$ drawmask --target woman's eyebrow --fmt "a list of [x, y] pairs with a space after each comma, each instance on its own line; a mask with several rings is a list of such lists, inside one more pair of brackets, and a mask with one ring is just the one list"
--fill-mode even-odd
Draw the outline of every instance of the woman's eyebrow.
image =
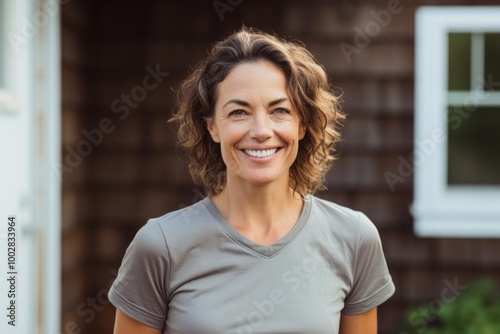
[[[251, 105], [246, 101], [238, 99], [232, 99], [228, 101], [223, 105], [222, 109], [224, 109], [228, 104], [233, 103], [243, 106], [249, 107]], [[284, 98], [279, 98], [269, 102], [268, 105], [270, 107], [278, 104], [282, 102], [290, 100], [287, 98], [289, 97], [282, 97]]]
[[288, 97], [282, 97], [284, 98], [279, 98], [268, 103], [269, 108], [270, 107], [289, 100]]
[[236, 99], [231, 99], [223, 105], [222, 109], [224, 109], [228, 104], [233, 103], [244, 106], [248, 107], [251, 105], [247, 102], [242, 100]]

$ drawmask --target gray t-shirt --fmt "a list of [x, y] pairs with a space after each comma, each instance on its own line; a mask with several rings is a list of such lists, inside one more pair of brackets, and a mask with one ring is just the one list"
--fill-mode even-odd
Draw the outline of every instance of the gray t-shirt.
[[163, 328], [163, 333], [204, 334], [288, 333], [326, 334], [338, 333], [340, 314], [353, 315], [365, 312], [387, 300], [395, 289], [385, 261], [379, 235], [375, 226], [364, 214], [309, 195], [305, 200], [299, 220], [288, 234], [271, 246], [263, 246], [244, 237], [224, 219], [211, 200], [207, 198], [191, 206], [148, 221], [139, 231], [127, 250], [117, 277], [109, 293], [109, 300], [121, 311], [140, 322], [156, 328]]

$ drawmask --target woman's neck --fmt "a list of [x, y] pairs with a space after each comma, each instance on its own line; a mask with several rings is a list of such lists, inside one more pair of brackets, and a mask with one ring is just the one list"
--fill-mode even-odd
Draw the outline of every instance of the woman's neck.
[[298, 219], [302, 210], [303, 202], [302, 198], [289, 187], [278, 187], [271, 185], [258, 186], [249, 184], [236, 186], [228, 182], [222, 192], [212, 198], [215, 204], [225, 219], [242, 234], [249, 239], [261, 244], [268, 245], [272, 244], [283, 237], [294, 226]]

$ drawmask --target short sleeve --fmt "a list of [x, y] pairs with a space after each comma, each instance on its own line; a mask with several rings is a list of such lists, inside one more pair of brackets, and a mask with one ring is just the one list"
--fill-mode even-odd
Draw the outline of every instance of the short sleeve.
[[164, 328], [168, 307], [168, 289], [170, 260], [167, 245], [161, 229], [156, 220], [152, 219], [140, 229], [126, 251], [116, 279], [111, 288], [108, 295], [110, 301], [119, 310], [138, 321], [154, 328]]
[[345, 304], [341, 314], [350, 315], [354, 315], [363, 313], [383, 303], [393, 295], [395, 288], [386, 263], [379, 234], [374, 224], [362, 213], [359, 213], [359, 224], [357, 244], [355, 250], [352, 287], [345, 299]]

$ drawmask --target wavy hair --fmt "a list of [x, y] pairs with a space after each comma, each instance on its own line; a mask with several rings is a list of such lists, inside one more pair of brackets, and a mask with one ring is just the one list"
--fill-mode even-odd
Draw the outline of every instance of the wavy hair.
[[324, 176], [336, 158], [335, 144], [340, 140], [339, 129], [345, 117], [340, 108], [338, 99], [329, 83], [324, 69], [301, 43], [287, 41], [266, 33], [253, 29], [244, 27], [213, 46], [206, 59], [197, 66], [181, 85], [177, 95], [178, 103], [173, 116], [169, 121], [177, 124], [178, 145], [185, 150], [191, 175], [195, 183], [203, 185], [210, 196], [220, 193], [224, 188], [226, 181], [226, 166], [222, 158], [220, 144], [213, 141], [208, 131], [205, 119], [213, 116], [219, 85], [233, 68], [239, 64], [264, 60], [270, 62], [282, 70], [285, 76], [287, 93], [306, 130], [304, 138], [300, 141], [297, 157], [290, 169], [290, 187], [302, 197], [309, 193], [314, 193], [324, 187]]

